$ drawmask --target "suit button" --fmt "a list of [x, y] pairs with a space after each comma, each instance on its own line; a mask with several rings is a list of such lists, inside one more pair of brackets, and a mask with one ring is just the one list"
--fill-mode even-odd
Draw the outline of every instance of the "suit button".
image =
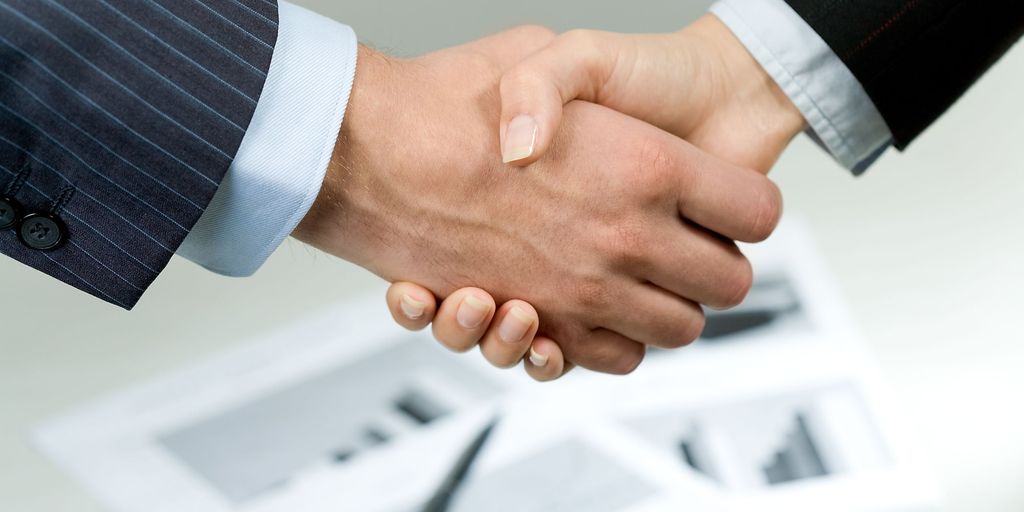
[[35, 250], [46, 251], [57, 249], [66, 239], [66, 229], [62, 221], [58, 217], [48, 214], [34, 213], [26, 216], [22, 220], [19, 230], [20, 238], [25, 245]]
[[10, 198], [6, 197], [0, 196], [0, 230], [10, 228], [16, 225], [20, 217], [20, 208], [17, 202]]

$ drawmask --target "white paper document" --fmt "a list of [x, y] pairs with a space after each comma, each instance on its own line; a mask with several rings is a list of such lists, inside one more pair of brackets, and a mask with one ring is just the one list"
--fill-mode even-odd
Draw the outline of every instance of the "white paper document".
[[395, 326], [377, 297], [339, 305], [245, 347], [81, 408], [38, 428], [36, 444], [116, 512], [401, 512], [421, 510], [476, 436], [496, 418], [498, 423], [450, 504], [452, 512], [818, 511], [822, 510], [915, 511], [936, 509], [939, 495], [891, 401], [801, 223], [787, 220], [771, 242], [747, 249], [758, 277], [749, 299], [737, 310], [710, 313], [704, 339], [680, 351], [651, 351], [642, 367], [630, 377], [610, 377], [579, 371], [554, 384], [535, 384], [520, 371], [501, 371], [488, 367], [479, 354], [450, 355], [426, 334], [409, 334]]

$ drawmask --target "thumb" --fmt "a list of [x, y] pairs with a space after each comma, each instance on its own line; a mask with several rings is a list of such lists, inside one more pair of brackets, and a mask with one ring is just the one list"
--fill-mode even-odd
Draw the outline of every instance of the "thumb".
[[621, 36], [609, 33], [579, 30], [568, 32], [555, 39], [552, 43], [526, 58], [506, 72], [501, 80], [500, 89], [502, 109], [500, 130], [502, 157], [504, 162], [519, 166], [532, 164], [548, 151], [561, 123], [563, 106], [574, 99], [597, 102], [615, 70], [618, 60], [619, 45], [613, 39]]

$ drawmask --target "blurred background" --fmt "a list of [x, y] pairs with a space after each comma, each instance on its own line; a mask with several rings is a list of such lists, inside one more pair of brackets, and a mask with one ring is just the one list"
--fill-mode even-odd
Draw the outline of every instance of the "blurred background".
[[[949, 511], [1024, 510], [1024, 416], [1020, 396], [1024, 388], [1024, 327], [1019, 309], [1024, 303], [1024, 226], [1024, 159], [1018, 151], [1024, 140], [1024, 48], [1015, 49], [906, 154], [888, 153], [864, 178], [854, 179], [803, 136], [793, 145], [772, 174], [786, 194], [787, 209], [805, 216], [851, 310], [942, 487]], [[4, 511], [101, 511], [99, 504], [29, 445], [28, 432], [34, 425], [70, 407], [219, 352], [338, 300], [377, 286], [379, 280], [365, 272], [289, 240], [255, 277], [241, 281], [216, 276], [176, 258], [133, 313], [122, 312], [3, 257], [0, 261], [0, 322], [0, 498]], [[301, 4], [355, 27], [361, 41], [394, 54], [409, 56], [456, 44], [522, 23], [542, 23], [558, 30], [582, 27], [634, 32], [671, 31], [703, 14], [710, 1], [637, 0], [629, 3], [595, 0], [497, 2], [493, 0], [388, 0], [358, 1], [298, 0]]]

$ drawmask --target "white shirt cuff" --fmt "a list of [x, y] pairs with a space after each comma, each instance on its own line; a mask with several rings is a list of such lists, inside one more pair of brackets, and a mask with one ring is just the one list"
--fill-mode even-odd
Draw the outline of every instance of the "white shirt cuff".
[[856, 174], [864, 172], [891, 144], [892, 137], [890, 129], [858, 80], [820, 36], [784, 0], [720, 0], [710, 10], [723, 21], [772, 77], [803, 114], [816, 141], [827, 149], [839, 163]]
[[208, 208], [177, 253], [210, 270], [224, 275], [241, 277], [253, 274], [294, 230], [309, 210], [318, 195], [335, 147], [353, 84], [358, 50], [356, 37], [351, 28], [281, 0], [279, 18], [279, 34], [263, 93], [236, 157]]

